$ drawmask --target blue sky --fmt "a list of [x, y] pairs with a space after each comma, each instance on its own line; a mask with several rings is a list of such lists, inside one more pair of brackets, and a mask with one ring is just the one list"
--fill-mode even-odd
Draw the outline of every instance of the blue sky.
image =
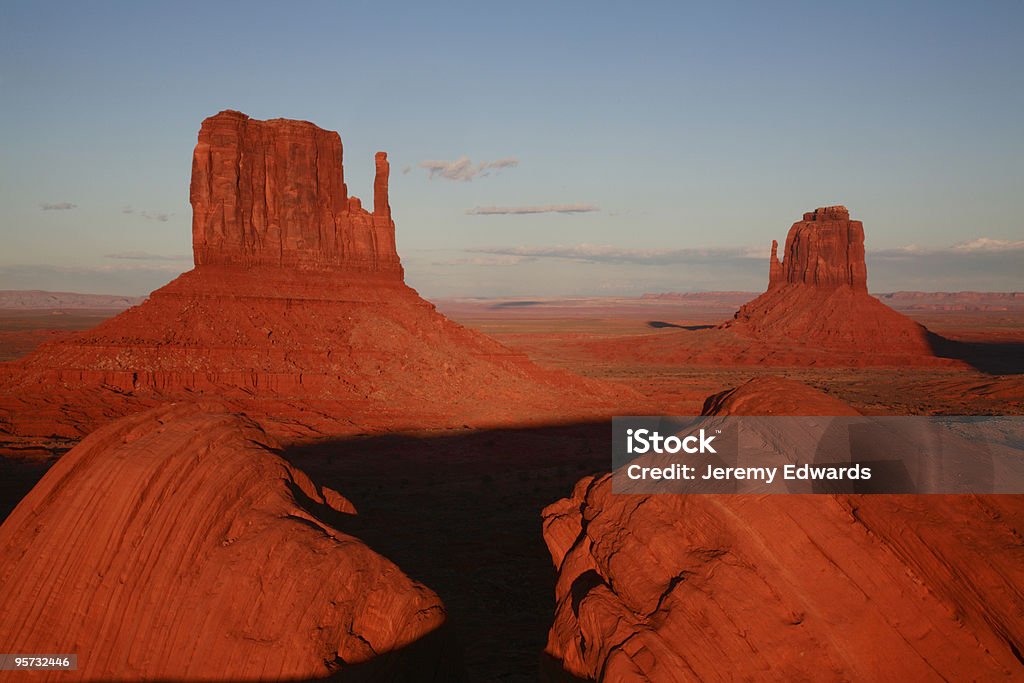
[[[353, 193], [369, 199], [375, 150], [388, 150], [393, 169], [391, 199], [409, 282], [427, 296], [634, 294], [646, 291], [764, 288], [768, 246], [808, 209], [841, 202], [866, 224], [871, 289], [1024, 289], [1024, 46], [1024, 2], [950, 3], [361, 3], [7, 2], [0, 7], [0, 287], [143, 294], [191, 266], [188, 185], [192, 147], [202, 118], [229, 107], [259, 118], [300, 117], [342, 134], [347, 181]], [[590, 211], [495, 214], [474, 208], [568, 207]]]

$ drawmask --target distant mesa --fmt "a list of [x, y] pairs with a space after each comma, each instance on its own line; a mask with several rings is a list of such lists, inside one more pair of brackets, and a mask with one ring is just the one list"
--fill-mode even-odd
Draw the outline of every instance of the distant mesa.
[[79, 310], [120, 311], [141, 303], [145, 297], [92, 294], [35, 290], [0, 290], [0, 310]]
[[858, 352], [866, 355], [870, 353], [931, 355], [928, 333], [924, 327], [885, 305], [868, 293], [863, 224], [851, 219], [845, 206], [829, 206], [807, 213], [789, 230], [781, 262], [778, 255], [778, 243], [773, 240], [769, 268], [769, 284], [766, 292], [740, 308], [733, 319], [722, 326], [765, 341], [784, 340], [820, 349]]
[[275, 454], [275, 441], [247, 417], [225, 412], [222, 406], [194, 402], [170, 404], [116, 421], [96, 431], [60, 459], [0, 526], [0, 577], [7, 588], [0, 616], [0, 633], [23, 652], [76, 652], [79, 670], [50, 672], [39, 680], [312, 680], [357, 669], [369, 680], [427, 680], [422, 673], [451, 666], [444, 644], [445, 610], [438, 596], [361, 542], [324, 521], [356, 513], [351, 503], [335, 491], [321, 487]]

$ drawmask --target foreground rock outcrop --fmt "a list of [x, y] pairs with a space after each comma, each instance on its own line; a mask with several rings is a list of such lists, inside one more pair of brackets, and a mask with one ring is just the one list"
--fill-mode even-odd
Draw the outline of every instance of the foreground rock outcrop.
[[[547, 507], [543, 513], [544, 537], [557, 570], [556, 611], [546, 650], [568, 673], [581, 678], [615, 681], [774, 680], [1007, 680], [1024, 674], [1024, 548], [1020, 533], [1024, 519], [1024, 496], [773, 495], [614, 495], [610, 475], [582, 478], [570, 496]], [[835, 399], [807, 387], [796, 391], [791, 381], [767, 378], [708, 399], [710, 414], [840, 414]], [[788, 401], [791, 396], [805, 397], [800, 407]]]
[[888, 307], [868, 293], [863, 224], [851, 219], [845, 206], [831, 206], [804, 214], [803, 220], [793, 224], [787, 236], [782, 262], [777, 256], [778, 244], [773, 240], [769, 269], [769, 284], [766, 292], [740, 308], [735, 317], [723, 326], [765, 341], [790, 343], [808, 347], [857, 352], [861, 354], [908, 355], [932, 355], [927, 329]]
[[74, 440], [105, 421], [162, 400], [210, 392], [236, 402], [274, 434], [307, 436], [373, 427], [457, 426], [524, 418], [542, 412], [547, 418], [601, 412], [596, 404], [620, 399], [614, 390], [564, 373], [544, 370], [490, 338], [452, 323], [403, 282], [388, 194], [389, 164], [385, 153], [376, 154], [372, 213], [346, 191], [340, 136], [304, 121], [257, 121], [232, 110], [204, 120], [194, 153], [191, 192], [195, 268], [151, 294], [147, 301], [89, 331], [44, 345], [23, 360], [0, 367], [0, 431], [12, 439], [54, 436]]
[[374, 679], [447, 680], [456, 673], [438, 649], [425, 647], [443, 625], [446, 613], [438, 597], [358, 540], [323, 522], [323, 515], [355, 514], [352, 505], [335, 491], [319, 487], [273, 452], [274, 442], [250, 420], [203, 404], [173, 404], [125, 418], [96, 431], [54, 465], [0, 528], [0, 590], [5, 595], [0, 617], [0, 641], [14, 653], [78, 653], [77, 672], [52, 672], [47, 680], [232, 680], [303, 679], [350, 673]]

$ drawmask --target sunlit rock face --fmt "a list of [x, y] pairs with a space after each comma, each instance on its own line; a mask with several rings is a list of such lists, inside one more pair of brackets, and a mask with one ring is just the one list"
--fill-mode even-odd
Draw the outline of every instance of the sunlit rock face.
[[193, 156], [190, 197], [193, 208], [193, 244], [195, 265], [259, 265], [305, 269], [340, 270], [388, 275], [401, 281], [402, 270], [395, 246], [395, 230], [388, 199], [389, 166], [385, 152], [376, 154], [373, 211], [364, 210], [359, 199], [348, 195], [344, 177], [342, 141], [336, 132], [324, 130], [309, 122], [281, 119], [258, 121], [236, 111], [224, 111], [203, 121]]
[[357, 511], [336, 491], [320, 487], [275, 454], [275, 442], [252, 421], [211, 404], [170, 404], [116, 421], [98, 430], [60, 459], [0, 527], [0, 581], [5, 597], [0, 616], [0, 640], [26, 653], [77, 653], [79, 670], [38, 675], [48, 680], [288, 680], [318, 678], [357, 667], [367, 669], [382, 657], [392, 667], [403, 651], [439, 630], [446, 619], [440, 598], [360, 541], [323, 520], [343, 519]]
[[244, 402], [244, 410], [275, 434], [308, 436], [373, 424], [379, 427], [456, 426], [519, 420], [542, 414], [554, 418], [606, 412], [623, 391], [541, 367], [490, 338], [450, 321], [404, 282], [388, 195], [389, 163], [384, 152], [375, 154], [372, 212], [346, 190], [340, 136], [307, 122], [282, 119], [259, 121], [235, 111], [224, 111], [203, 121], [193, 155], [191, 191], [195, 267], [149, 295], [147, 300], [92, 329], [42, 346], [24, 359], [0, 367], [0, 431], [16, 438], [47, 436], [78, 438], [109, 419], [165, 399], [211, 394]]
[[[1024, 585], [1024, 556], [1019, 531], [1024, 521], [1024, 496], [804, 495], [630, 495], [613, 492], [611, 474], [582, 478], [569, 496], [543, 509], [543, 534], [556, 570], [555, 611], [545, 650], [567, 673], [579, 678], [610, 681], [857, 680], [1007, 680], [1020, 674], [1024, 624], [1020, 586]], [[705, 409], [707, 415], [856, 415], [856, 411], [831, 396], [791, 380], [764, 377], [708, 398]]]

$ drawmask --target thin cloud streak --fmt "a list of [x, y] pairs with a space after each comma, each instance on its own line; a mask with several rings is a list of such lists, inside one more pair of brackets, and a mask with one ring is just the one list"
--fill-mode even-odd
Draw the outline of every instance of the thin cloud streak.
[[92, 267], [77, 267], [38, 265], [0, 265], [0, 290], [39, 290], [69, 292], [86, 292], [117, 295], [139, 295], [148, 293], [168, 282], [189, 268], [184, 264], [133, 262], [126, 262]]
[[950, 249], [960, 252], [995, 252], [1024, 250], [1024, 240], [1009, 240], [995, 239], [984, 237], [974, 239], [962, 242], [953, 245]]
[[504, 255], [480, 256], [453, 259], [437, 261], [433, 261], [430, 265], [439, 266], [476, 266], [493, 267], [514, 266], [526, 262], [536, 260], [532, 257], [516, 255], [502, 254]]
[[[538, 259], [549, 258], [591, 263], [647, 265], [659, 265], [736, 262], [769, 259], [769, 248], [763, 247], [652, 248], [643, 249], [585, 243], [576, 245], [536, 246], [501, 246], [470, 248], [466, 252]], [[867, 250], [868, 261], [915, 261], [935, 263], [945, 262], [973, 263], [992, 262], [1020, 258], [1019, 252], [1024, 251], [1024, 241], [999, 240], [982, 237], [945, 247], [922, 247], [915, 245]]]
[[76, 204], [69, 202], [58, 202], [54, 203], [40, 203], [40, 209], [43, 211], [65, 211], [77, 208]]
[[732, 248], [636, 249], [605, 245], [580, 244], [571, 246], [537, 247], [485, 247], [468, 249], [469, 252], [537, 259], [542, 258], [553, 258], [591, 263], [646, 265], [664, 265], [705, 262], [711, 260], [734, 260], [767, 259], [768, 251], [764, 249]]
[[558, 205], [520, 206], [516, 207], [478, 206], [466, 211], [467, 215], [523, 215], [548, 213], [571, 214], [597, 212], [601, 210], [596, 206], [591, 204], [560, 204]]
[[186, 255], [163, 255], [140, 251], [127, 251], [125, 252], [120, 252], [105, 254], [105, 258], [123, 260], [150, 261], [186, 261], [190, 258]]

